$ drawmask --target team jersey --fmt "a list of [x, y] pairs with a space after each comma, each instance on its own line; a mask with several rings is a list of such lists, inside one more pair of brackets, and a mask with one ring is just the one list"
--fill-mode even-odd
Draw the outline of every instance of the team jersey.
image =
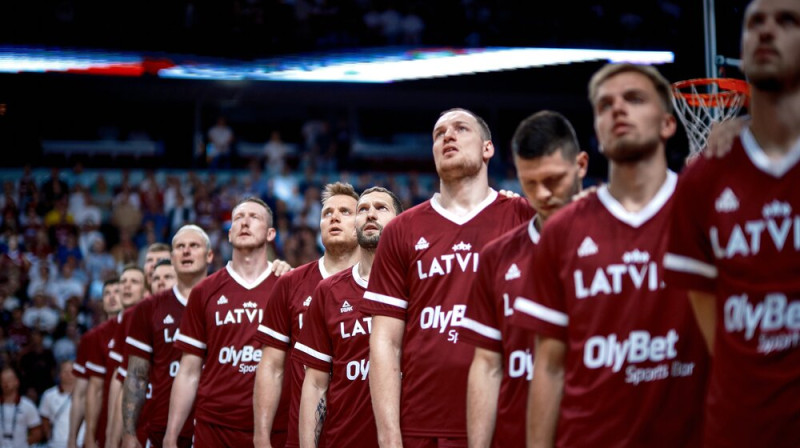
[[115, 317], [112, 317], [102, 324], [97, 327], [97, 334], [87, 356], [86, 366], [87, 372], [90, 376], [98, 377], [104, 380], [100, 412], [95, 433], [95, 437], [101, 447], [105, 440], [108, 409], [108, 398], [111, 379], [115, 371], [110, 366], [112, 362], [109, 356], [110, 349], [109, 345], [114, 335], [119, 324], [119, 314]]
[[562, 447], [583, 446], [675, 447], [699, 445], [708, 356], [684, 289], [664, 286], [661, 260], [666, 250], [667, 232], [677, 175], [668, 171], [666, 180], [649, 204], [636, 213], [629, 212], [602, 186], [596, 194], [567, 206], [549, 220], [544, 229], [535, 257], [534, 297], [515, 299], [512, 322], [534, 330], [538, 335], [563, 341], [565, 345], [564, 386], [555, 444]]
[[[330, 275], [324, 268], [323, 259], [319, 260], [305, 264], [281, 276], [276, 283], [264, 309], [264, 316], [255, 338], [260, 343], [287, 352], [285, 364], [285, 377], [278, 410], [273, 423], [273, 430], [288, 430], [287, 439], [287, 447], [299, 447], [298, 427], [300, 395], [305, 372], [303, 364], [291, 357], [291, 349], [304, 325], [304, 314], [309, 305], [313, 291], [319, 282]], [[288, 421], [285, 413], [288, 408]]]
[[[121, 359], [117, 364], [114, 374], [114, 378], [124, 384], [128, 366], [128, 345], [126, 341], [128, 335], [131, 331], [133, 323], [133, 317], [140, 306], [145, 302], [151, 299], [149, 295], [148, 297], [131, 307], [125, 310], [122, 314], [122, 318], [120, 323], [117, 327], [113, 341], [114, 347], [113, 354]], [[145, 401], [140, 411], [137, 423], [137, 436], [142, 443], [146, 442], [147, 432], [147, 423], [150, 417], [151, 409], [152, 383], [148, 383], [148, 387]], [[120, 394], [124, 393], [124, 387]]]
[[459, 341], [460, 324], [464, 315], [472, 281], [477, 275], [480, 251], [488, 242], [532, 217], [533, 212], [525, 199], [504, 197], [491, 190], [489, 196], [465, 216], [455, 216], [439, 204], [439, 195], [401, 214], [386, 225], [375, 258], [368, 290], [365, 294], [362, 309], [366, 314], [388, 316], [406, 321], [401, 361], [402, 377], [400, 412], [403, 435], [414, 437], [466, 437], [466, 415], [465, 408], [468, 369], [474, 353], [474, 347]]
[[106, 366], [107, 372], [106, 380], [110, 382], [114, 378], [119, 379], [118, 374], [118, 368], [123, 362], [123, 353], [125, 334], [125, 318], [131, 314], [131, 307], [119, 313], [116, 318], [117, 325], [115, 325], [114, 330], [108, 342], [108, 357]]
[[713, 294], [716, 298], [716, 326], [714, 352], [705, 419], [707, 446], [745, 446], [800, 447], [800, 193], [800, 145], [796, 143], [792, 150], [779, 161], [770, 161], [747, 128], [729, 154], [719, 159], [699, 160], [683, 173], [678, 189], [668, 254], [663, 258], [669, 284]]
[[93, 339], [96, 338], [97, 330], [94, 328], [85, 333], [81, 338], [78, 347], [75, 361], [73, 363], [73, 374], [78, 378], [88, 379], [91, 373], [87, 372], [86, 363], [88, 359], [91, 348], [95, 342]]
[[358, 264], [318, 283], [307, 313], [306, 325], [296, 344], [293, 356], [304, 365], [331, 374], [330, 382], [327, 393], [327, 413], [321, 435], [328, 447], [378, 447], [377, 434], [371, 402], [367, 377], [369, 369], [369, 338], [371, 331], [371, 317], [363, 314], [358, 310], [367, 286], [367, 281], [358, 275]]
[[[125, 340], [127, 356], [137, 356], [150, 362], [149, 376], [151, 395], [145, 405], [149, 410], [147, 417], [147, 433], [166, 433], [170, 396], [173, 382], [178, 370], [182, 353], [174, 345], [174, 340], [185, 310], [187, 298], [181, 295], [178, 289], [174, 287], [153, 296], [139, 304], [130, 318], [131, 323], [128, 335]], [[180, 434], [184, 437], [191, 437], [193, 415], [189, 415]]]
[[468, 300], [465, 316], [461, 323], [461, 334], [464, 341], [487, 350], [502, 354], [503, 374], [498, 397], [496, 420], [492, 447], [511, 447], [525, 443], [525, 416], [529, 384], [533, 376], [533, 339], [529, 332], [509, 324], [509, 319], [513, 314], [513, 302], [518, 297], [531, 297], [530, 291], [537, 272], [533, 265], [533, 258], [539, 238], [533, 219], [490, 243], [480, 254], [481, 259], [477, 277]]
[[249, 283], [233, 270], [230, 263], [226, 267], [208, 277], [193, 288], [175, 339], [175, 346], [181, 351], [204, 358], [204, 366], [200, 377], [195, 404], [195, 418], [200, 421], [241, 430], [252, 430], [254, 418], [252, 401], [256, 369], [261, 357], [261, 349], [254, 344], [257, 325], [261, 320], [264, 302], [271, 292], [276, 279], [272, 272], [272, 263], [254, 283]]

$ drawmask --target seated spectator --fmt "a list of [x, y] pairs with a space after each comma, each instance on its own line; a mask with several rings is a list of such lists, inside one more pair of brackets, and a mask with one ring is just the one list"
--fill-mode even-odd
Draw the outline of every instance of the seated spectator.
[[54, 384], [56, 366], [55, 359], [51, 350], [45, 347], [43, 333], [37, 330], [32, 330], [29, 344], [24, 348], [21, 354], [19, 365], [22, 376], [23, 388], [24, 394], [29, 397], [35, 402], [38, 402], [40, 397], [43, 392]]
[[59, 312], [50, 305], [52, 299], [44, 293], [38, 292], [32, 298], [32, 304], [24, 312], [22, 318], [24, 325], [33, 330], [38, 330], [47, 333], [53, 332], [58, 324], [60, 319]]
[[208, 140], [208, 145], [206, 157], [210, 168], [230, 168], [232, 158], [234, 135], [232, 128], [228, 125], [224, 117], [220, 116], [214, 126], [209, 129], [207, 134]]
[[23, 311], [22, 308], [18, 307], [11, 310], [11, 321], [7, 328], [7, 333], [8, 337], [17, 348], [21, 350], [28, 345], [31, 333], [31, 329], [22, 322]]
[[132, 263], [134, 264], [137, 262], [138, 254], [138, 249], [132, 238], [132, 234], [128, 231], [120, 228], [119, 233], [119, 241], [111, 248], [110, 252], [114, 259], [118, 268]]
[[3, 426], [3, 447], [15, 448], [20, 447], [27, 447], [33, 444], [37, 444], [42, 438], [41, 419], [33, 401], [24, 396], [20, 396], [20, 375], [7, 365], [0, 374], [0, 384], [2, 388], [2, 408], [0, 412], [8, 416], [15, 416], [9, 423], [8, 427]]
[[[47, 448], [66, 448], [69, 431], [70, 410], [72, 405], [71, 398], [76, 381], [73, 371], [73, 361], [67, 360], [59, 363], [59, 378], [58, 385], [46, 390], [43, 394], [39, 409], [42, 419], [44, 438], [48, 441]], [[79, 432], [77, 446], [82, 446], [83, 435]]]
[[80, 338], [80, 333], [76, 322], [66, 322], [62, 321], [55, 333], [56, 338], [52, 346], [52, 352], [57, 363], [61, 363], [65, 361], [74, 360], [77, 352], [77, 348]]
[[95, 281], [101, 278], [104, 271], [116, 269], [116, 264], [114, 258], [110, 253], [106, 251], [106, 245], [105, 240], [101, 233], [92, 240], [90, 249], [85, 258], [85, 265], [89, 281]]
[[40, 293], [49, 295], [53, 297], [58, 293], [56, 284], [55, 283], [56, 277], [53, 273], [53, 269], [50, 262], [46, 259], [41, 259], [36, 263], [36, 267], [31, 272], [31, 280], [28, 285], [27, 292], [27, 297], [31, 298]]
[[56, 293], [54, 294], [55, 304], [60, 310], [64, 309], [68, 298], [72, 296], [84, 297], [86, 290], [86, 282], [74, 275], [75, 267], [75, 262], [66, 262], [61, 266], [60, 275], [56, 278], [55, 283]]
[[291, 148], [282, 140], [280, 132], [276, 130], [271, 132], [270, 140], [265, 144], [264, 149], [265, 169], [270, 177], [283, 172], [286, 164], [286, 157], [291, 152]]
[[191, 203], [187, 203], [186, 199], [181, 191], [179, 189], [175, 191], [175, 199], [174, 206], [167, 211], [167, 221], [169, 228], [169, 236], [168, 241], [171, 237], [182, 226], [195, 222], [196, 218], [196, 213]]

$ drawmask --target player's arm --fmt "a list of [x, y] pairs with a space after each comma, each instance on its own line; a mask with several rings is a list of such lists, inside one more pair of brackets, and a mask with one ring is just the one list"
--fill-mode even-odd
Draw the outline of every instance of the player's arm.
[[116, 371], [112, 378], [109, 390], [107, 414], [106, 443], [106, 448], [118, 448], [121, 437], [121, 398], [122, 382], [116, 376]]
[[529, 392], [526, 427], [527, 431], [527, 446], [531, 448], [550, 447], [554, 446], [556, 430], [564, 384], [564, 365], [566, 349], [566, 343], [562, 340], [537, 335], [536, 339], [534, 373]]
[[195, 400], [203, 363], [203, 358], [199, 356], [184, 352], [181, 358], [177, 375], [174, 380], [170, 397], [169, 414], [165, 436], [163, 442], [164, 448], [177, 448], [177, 439], [184, 424], [190, 413]]
[[140, 447], [136, 434], [136, 429], [141, 410], [146, 400], [146, 396], [148, 387], [150, 368], [150, 364], [149, 360], [143, 358], [129, 353], [128, 358], [128, 366], [126, 378], [123, 384], [122, 397], [122, 416], [123, 448], [133, 448]]
[[689, 297], [695, 316], [699, 328], [703, 336], [707, 346], [709, 354], [713, 355], [713, 350], [715, 338], [716, 320], [716, 297], [712, 294], [699, 291], [689, 291]]
[[491, 446], [496, 420], [498, 397], [503, 374], [503, 362], [501, 353], [485, 349], [480, 347], [476, 347], [468, 376], [467, 403], [467, 430], [469, 447], [487, 447]]
[[285, 371], [286, 352], [269, 346], [265, 345], [262, 348], [262, 358], [257, 367], [254, 391], [254, 444], [256, 448], [271, 447], [270, 435], [279, 404]]
[[400, 425], [401, 360], [403, 338], [406, 324], [403, 320], [386, 316], [374, 315], [372, 321], [373, 328], [370, 338], [370, 367], [369, 378], [370, 390], [380, 446], [385, 447], [402, 447]]
[[67, 444], [67, 448], [77, 448], [77, 438], [80, 426], [84, 420], [86, 413], [86, 401], [88, 384], [88, 380], [84, 378], [77, 378], [73, 391], [69, 417], [69, 426]]
[[104, 379], [97, 376], [91, 376], [88, 383], [86, 398], [86, 420], [85, 443], [85, 448], [93, 448], [97, 447], [97, 442], [95, 437], [102, 405], [102, 400]]
[[330, 381], [330, 373], [310, 367], [308, 367], [305, 373], [301, 396], [299, 414], [299, 435], [301, 448], [314, 448], [318, 445], [319, 439], [327, 413], [327, 404], [326, 397], [328, 388]]

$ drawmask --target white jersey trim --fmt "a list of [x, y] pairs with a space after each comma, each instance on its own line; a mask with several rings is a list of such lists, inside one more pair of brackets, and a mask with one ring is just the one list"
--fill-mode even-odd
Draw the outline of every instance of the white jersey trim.
[[370, 300], [405, 309], [408, 307], [408, 302], [404, 300], [368, 291], [364, 293], [364, 298]]
[[324, 265], [324, 254], [322, 258], [321, 256], [318, 262], [318, 267], [322, 277], [324, 279], [328, 278], [331, 274], [326, 269]]
[[177, 285], [173, 286], [173, 292], [178, 301], [185, 307], [186, 306], [188, 302], [188, 298], [183, 296], [180, 292], [177, 287]]
[[316, 350], [301, 343], [297, 342], [295, 345], [295, 349], [299, 350], [315, 358], [328, 363], [332, 363], [332, 356], [327, 355]]
[[756, 168], [776, 178], [780, 178], [796, 165], [800, 159], [800, 140], [797, 141], [784, 156], [777, 160], [771, 159], [766, 155], [747, 126], [741, 131], [740, 138], [746, 154]]
[[129, 336], [125, 340], [127, 344], [131, 345], [139, 349], [148, 353], [153, 353], [153, 348], [150, 346], [136, 339]]
[[440, 193], [435, 193], [430, 200], [432, 208], [444, 218], [458, 225], [462, 225], [468, 222], [495, 201], [498, 196], [498, 192], [491, 188], [490, 187], [488, 196], [464, 216], [458, 216], [443, 207], [440, 203]]
[[98, 365], [93, 363], [87, 360], [86, 364], [86, 368], [93, 371], [97, 373], [104, 374], [106, 373], [106, 368], [103, 366]]
[[175, 336], [176, 341], [178, 340], [195, 347], [199, 349], [204, 350], [207, 348], [206, 344], [198, 340], [180, 333], [178, 332]]
[[109, 351], [109, 357], [114, 360], [121, 363], [123, 360], [123, 359], [122, 355], [112, 350], [113, 351]]
[[368, 285], [368, 281], [359, 275], [358, 268], [360, 264], [360, 263], [355, 264], [352, 269], [352, 274], [353, 278], [358, 285], [363, 289], [367, 289]]
[[117, 369], [117, 372], [124, 378], [128, 377], [127, 376], [127, 370], [125, 369], [121, 366], [120, 365]]
[[226, 270], [233, 279], [235, 281], [239, 284], [246, 289], [250, 290], [255, 288], [261, 284], [272, 272], [273, 265], [270, 261], [265, 271], [260, 275], [251, 283], [248, 282], [244, 279], [237, 273], [233, 270], [231, 261], [229, 261], [226, 266]]
[[534, 216], [529, 222], [528, 229], [528, 233], [531, 240], [534, 244], [538, 244], [540, 237], [539, 231], [535, 228], [535, 223], [537, 216]]
[[623, 222], [635, 228], [639, 227], [645, 223], [659, 212], [675, 191], [677, 183], [677, 175], [668, 169], [666, 179], [655, 195], [646, 206], [637, 212], [629, 212], [612, 196], [608, 190], [608, 186], [604, 185], [598, 189], [597, 194], [599, 200], [614, 217]]
[[270, 328], [263, 325], [258, 325], [258, 331], [263, 333], [285, 343], [291, 342], [289, 336], [284, 335], [281, 333], [275, 331]]
[[562, 312], [545, 307], [528, 299], [521, 297], [517, 297], [513, 306], [515, 311], [518, 311], [538, 319], [558, 326], [565, 327], [568, 325], [569, 321], [568, 315]]
[[471, 330], [485, 337], [493, 340], [500, 341], [502, 338], [500, 330], [486, 325], [469, 318], [464, 317], [461, 321], [460, 326]]
[[685, 256], [670, 253], [666, 253], [664, 257], [663, 264], [664, 267], [673, 271], [699, 275], [712, 279], [716, 279], [718, 275], [718, 269], [713, 265]]
[[73, 369], [78, 372], [82, 374], [83, 374], [86, 372], [86, 368], [80, 364], [76, 363], [73, 363]]

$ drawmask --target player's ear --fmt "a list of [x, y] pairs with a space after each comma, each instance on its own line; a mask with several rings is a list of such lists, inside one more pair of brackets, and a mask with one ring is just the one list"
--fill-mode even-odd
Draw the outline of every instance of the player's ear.
[[575, 161], [576, 166], [577, 164], [578, 170], [578, 175], [580, 179], [584, 178], [587, 172], [588, 168], [589, 157], [588, 153], [584, 151], [580, 151], [576, 156]]
[[489, 141], [484, 141], [483, 148], [483, 152], [482, 156], [484, 161], [486, 162], [493, 157], [494, 153], [494, 146], [492, 140], [487, 140]]
[[677, 121], [674, 115], [666, 113], [661, 125], [660, 137], [664, 140], [671, 138], [675, 133], [677, 129]]

